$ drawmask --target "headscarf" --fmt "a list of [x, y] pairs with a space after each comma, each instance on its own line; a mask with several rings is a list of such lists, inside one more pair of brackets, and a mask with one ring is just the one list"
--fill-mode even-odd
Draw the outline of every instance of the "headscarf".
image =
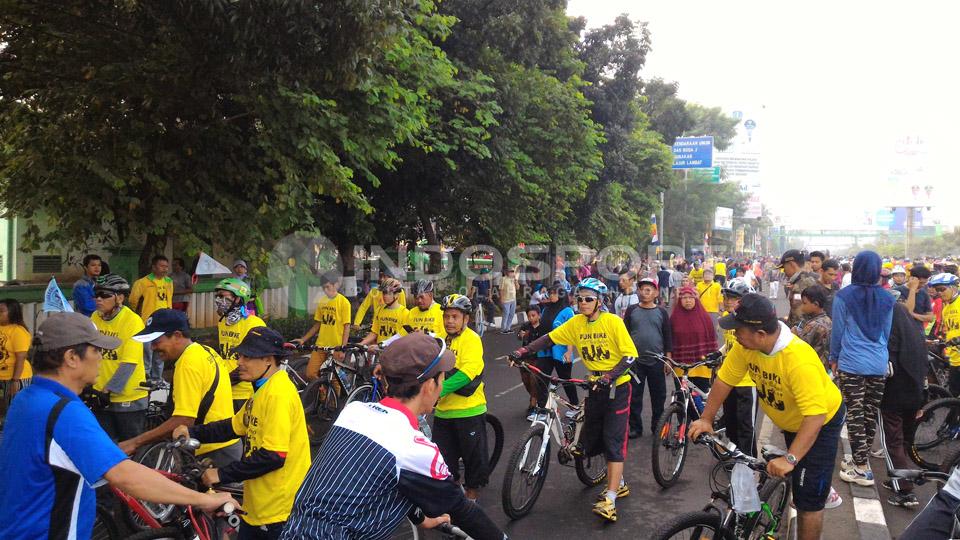
[[562, 287], [558, 287], [558, 300], [555, 302], [549, 302], [549, 295], [546, 300], [541, 302], [541, 324], [546, 325], [546, 327], [551, 329], [556, 318], [563, 309], [570, 306], [566, 291]]
[[717, 350], [717, 336], [712, 320], [703, 307], [695, 289], [691, 287], [682, 287], [679, 292], [679, 298], [686, 294], [692, 295], [695, 301], [695, 306], [691, 310], [684, 309], [680, 302], [674, 309], [670, 319], [672, 331], [672, 358], [676, 361], [682, 363], [691, 363], [699, 361], [702, 357]]
[[852, 272], [852, 280], [850, 285], [840, 290], [837, 294], [844, 302], [857, 325], [866, 338], [872, 341], [879, 340], [884, 325], [888, 320], [896, 300], [879, 285], [882, 264], [879, 254], [868, 250], [859, 253], [854, 260]]

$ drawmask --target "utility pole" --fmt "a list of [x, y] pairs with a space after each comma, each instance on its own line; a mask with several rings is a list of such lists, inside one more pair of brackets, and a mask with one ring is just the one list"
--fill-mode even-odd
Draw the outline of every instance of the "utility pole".
[[906, 232], [904, 250], [904, 258], [911, 258], [911, 251], [914, 229], [914, 224], [915, 208], [911, 206], [906, 208], [906, 221], [905, 228]]
[[659, 222], [659, 230], [658, 232], [660, 248], [660, 253], [661, 261], [664, 257], [665, 253], [663, 249], [666, 245], [665, 238], [665, 191], [661, 191], [660, 194], [661, 210], [661, 214]]

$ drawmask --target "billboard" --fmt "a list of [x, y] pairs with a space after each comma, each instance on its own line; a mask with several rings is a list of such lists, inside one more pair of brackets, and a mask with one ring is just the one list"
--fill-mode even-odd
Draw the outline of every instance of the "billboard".
[[731, 231], [733, 227], [733, 209], [724, 207], [716, 207], [715, 217], [714, 230], [727, 231]]

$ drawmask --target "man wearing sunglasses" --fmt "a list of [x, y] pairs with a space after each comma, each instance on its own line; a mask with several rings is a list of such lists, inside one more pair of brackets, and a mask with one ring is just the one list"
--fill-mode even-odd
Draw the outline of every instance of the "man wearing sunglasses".
[[444, 339], [446, 335], [443, 322], [443, 315], [440, 305], [434, 301], [434, 286], [432, 282], [427, 280], [419, 280], [414, 285], [411, 292], [415, 300], [415, 306], [408, 311], [404, 326], [409, 327], [409, 331], [428, 333]]
[[605, 455], [607, 462], [607, 486], [600, 494], [593, 508], [594, 513], [610, 521], [617, 521], [616, 499], [629, 495], [629, 488], [623, 480], [624, 462], [626, 456], [631, 390], [629, 370], [639, 354], [622, 319], [601, 309], [607, 286], [595, 278], [586, 278], [579, 283], [575, 294], [580, 313], [541, 338], [511, 354], [516, 359], [557, 344], [573, 346], [577, 349], [595, 384], [586, 399], [584, 427], [581, 436], [583, 451], [587, 456]]
[[[940, 273], [930, 279], [927, 285], [936, 291], [942, 302], [942, 316], [941, 333], [945, 341], [949, 341], [960, 338], [960, 302], [957, 301], [960, 284], [960, 278], [953, 274]], [[951, 394], [956, 395], [960, 392], [960, 350], [956, 347], [948, 347], [944, 350], [949, 359], [950, 365], [948, 385]]]
[[475, 540], [499, 540], [508, 538], [476, 504], [468, 500], [458, 484], [453, 481], [439, 448], [419, 431], [417, 417], [431, 412], [443, 389], [445, 376], [456, 364], [455, 356], [441, 339], [418, 332], [399, 338], [385, 348], [380, 359], [387, 397], [377, 403], [352, 402], [345, 407], [328, 433], [297, 495], [281, 540], [298, 540], [386, 538], [407, 518], [424, 528], [432, 528], [451, 520]]

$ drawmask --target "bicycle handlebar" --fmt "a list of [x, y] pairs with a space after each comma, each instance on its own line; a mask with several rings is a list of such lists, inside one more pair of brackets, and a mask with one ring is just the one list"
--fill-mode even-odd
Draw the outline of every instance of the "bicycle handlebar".
[[921, 485], [931, 480], [941, 483], [946, 483], [950, 477], [950, 473], [946, 473], [937, 471], [925, 470], [895, 469], [888, 472], [891, 479], [910, 481], [917, 485]]
[[723, 353], [718, 350], [705, 356], [699, 361], [691, 364], [685, 363], [680, 363], [664, 355], [655, 353], [643, 353], [638, 356], [642, 357], [655, 358], [661, 362], [680, 370], [687, 372], [697, 367], [705, 366], [712, 368], [719, 366], [723, 358]]
[[733, 442], [725, 443], [709, 434], [703, 432], [694, 442], [708, 447], [713, 454], [718, 460], [723, 461], [733, 460], [745, 464], [754, 470], [761, 471], [766, 471], [767, 460], [755, 458], [744, 453], [735, 446]]
[[535, 366], [521, 360], [514, 360], [507, 356], [502, 356], [495, 359], [495, 361], [507, 360], [520, 369], [524, 369], [556, 385], [564, 384], [569, 385], [574, 385], [584, 389], [591, 389], [594, 385], [591, 381], [580, 379], [562, 379], [554, 375], [547, 375], [541, 370]]
[[437, 530], [445, 534], [452, 535], [462, 539], [466, 539], [470, 537], [463, 531], [450, 523], [443, 523], [437, 526]]
[[371, 346], [363, 345], [356, 343], [351, 343], [346, 345], [331, 347], [322, 347], [315, 345], [309, 345], [293, 343], [284, 343], [283, 347], [287, 349], [303, 351], [332, 352], [347, 352], [351, 351], [368, 352]]

